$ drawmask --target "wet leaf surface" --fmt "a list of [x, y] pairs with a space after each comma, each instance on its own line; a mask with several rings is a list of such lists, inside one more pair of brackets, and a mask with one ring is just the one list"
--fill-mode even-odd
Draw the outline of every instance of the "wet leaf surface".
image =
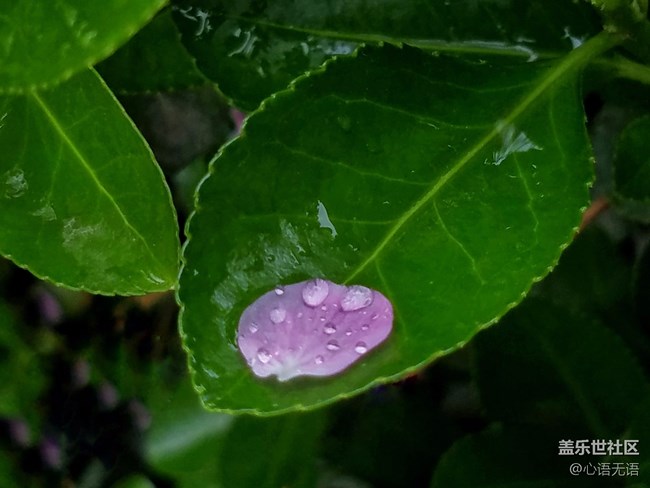
[[[494, 59], [484, 63], [444, 56], [434, 57], [411, 48], [366, 48], [353, 57], [339, 59], [274, 98], [248, 120], [242, 136], [223, 150], [199, 190], [198, 209], [191, 222], [179, 297], [183, 305], [182, 331], [196, 385], [207, 407], [218, 410], [269, 413], [314, 407], [402, 376], [459, 346], [521, 299], [533, 281], [546, 274], [572, 236], [588, 198], [586, 186], [591, 177], [590, 153], [583, 124], [583, 115], [572, 71], [597, 44], [576, 51], [560, 63], [507, 63]], [[282, 384], [254, 377], [236, 348], [236, 327], [243, 310], [258, 297], [278, 286], [317, 277], [377, 289], [392, 302], [396, 318], [392, 337], [368, 357], [337, 376], [324, 379], [300, 379]]]

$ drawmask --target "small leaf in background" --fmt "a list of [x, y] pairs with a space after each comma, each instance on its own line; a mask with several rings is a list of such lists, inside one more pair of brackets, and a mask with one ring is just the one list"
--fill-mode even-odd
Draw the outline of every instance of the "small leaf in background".
[[177, 225], [169, 193], [162, 174], [145, 142], [96, 73], [87, 70], [53, 89], [0, 97], [0, 143], [5, 149], [0, 158], [0, 252], [38, 276], [69, 287], [107, 294], [142, 294], [149, 291], [166, 290], [175, 286], [178, 261]]
[[[581, 210], [588, 201], [587, 184], [591, 178], [590, 154], [573, 69], [600, 48], [601, 37], [575, 51], [560, 63], [507, 63], [493, 59], [480, 61], [428, 55], [412, 48], [365, 48], [352, 57], [340, 58], [268, 101], [262, 109], [249, 118], [239, 139], [226, 146], [199, 189], [198, 208], [191, 222], [179, 297], [184, 307], [180, 325], [196, 383], [208, 408], [229, 411], [283, 412], [320, 405], [402, 376], [468, 341], [480, 328], [500, 317], [555, 263], [579, 222]], [[392, 337], [378, 350], [337, 377], [296, 381], [286, 385], [260, 380], [251, 373], [236, 347], [236, 325], [242, 312], [255, 298], [278, 285], [317, 277], [345, 284], [359, 284], [382, 292], [394, 306], [395, 322]]]
[[101, 2], [82, 0], [67, 0], [63, 2], [44, 2], [37, 0], [3, 1], [0, 7], [0, 46], [0, 92], [14, 92], [51, 85], [62, 81], [77, 72], [84, 70], [112, 53], [141, 27], [165, 4], [165, 0], [105, 0]]
[[595, 319], [572, 314], [568, 310], [538, 299], [529, 298], [512, 311], [496, 326], [480, 334], [474, 339], [477, 381], [484, 405], [491, 418], [507, 422], [539, 423], [556, 426], [564, 437], [574, 434], [610, 439], [615, 439], [623, 434], [639, 410], [639, 405], [650, 392], [650, 388], [641, 368], [622, 340]]
[[239, 323], [237, 340], [239, 348], [255, 375], [261, 377], [276, 376], [279, 381], [286, 381], [299, 376], [329, 376], [339, 373], [357, 361], [361, 361], [376, 347], [388, 337], [392, 328], [393, 312], [390, 302], [379, 292], [357, 285], [346, 287], [319, 278], [299, 283], [280, 286], [256, 299], [243, 313]]
[[228, 434], [220, 459], [223, 471], [223, 487], [243, 487], [274, 488], [288, 486], [292, 488], [310, 488], [316, 485], [316, 453], [320, 443], [320, 437], [325, 426], [325, 416], [323, 411], [289, 415], [273, 418], [239, 417]]
[[112, 90], [121, 93], [151, 92], [177, 90], [205, 84], [206, 80], [196, 67], [194, 62], [181, 43], [179, 33], [172, 19], [170, 10], [166, 9], [160, 13], [148, 24], [115, 53], [95, 67]]
[[147, 458], [154, 468], [165, 475], [173, 478], [179, 487], [242, 487], [275, 488], [286, 485], [295, 488], [315, 486], [316, 468], [316, 455], [320, 437], [325, 426], [325, 417], [322, 413], [289, 415], [278, 418], [264, 419], [232, 416], [207, 412], [201, 407], [198, 399], [188, 380], [184, 380], [170, 392], [169, 386], [161, 385], [151, 390], [146, 402], [151, 414], [151, 426], [146, 438], [145, 450]]
[[469, 436], [457, 442], [440, 460], [431, 484], [431, 488], [493, 488], [497, 487], [520, 488], [545, 487], [562, 488], [587, 487], [612, 487], [612, 479], [604, 476], [574, 476], [569, 473], [570, 465], [578, 460], [585, 464], [592, 459], [558, 456], [558, 438], [545, 430], [528, 426], [499, 426], [495, 425], [481, 433]]
[[622, 133], [617, 145], [614, 164], [615, 196], [619, 207], [626, 216], [650, 224], [650, 157], [647, 150], [648, 133], [650, 135], [650, 117], [646, 116], [637, 119], [628, 125]]
[[291, 0], [258, 1], [248, 0], [233, 2], [229, 0], [174, 0], [174, 16], [183, 34], [183, 42], [196, 58], [200, 69], [220, 87], [221, 91], [243, 109], [252, 110], [265, 98], [287, 86], [291, 80], [334, 56], [351, 54], [360, 43], [376, 44], [383, 41], [397, 45], [408, 44], [434, 51], [482, 55], [493, 54], [532, 60], [550, 53], [561, 54], [580, 44], [599, 30], [600, 24], [587, 2], [568, 2], [561, 0], [508, 0], [496, 2], [477, 2], [473, 0], [428, 0], [424, 3], [399, 0], [376, 0], [370, 3], [364, 0], [310, 0], [297, 3]]
[[145, 445], [145, 457], [156, 470], [175, 479], [178, 487], [189, 488], [200, 486], [207, 488], [225, 487], [220, 480], [222, 470], [219, 456], [224, 445], [226, 436], [235, 418], [222, 414], [209, 413], [203, 409], [188, 379], [184, 378], [181, 382], [171, 389], [161, 381], [149, 390], [145, 403], [151, 415], [151, 426], [146, 436]]

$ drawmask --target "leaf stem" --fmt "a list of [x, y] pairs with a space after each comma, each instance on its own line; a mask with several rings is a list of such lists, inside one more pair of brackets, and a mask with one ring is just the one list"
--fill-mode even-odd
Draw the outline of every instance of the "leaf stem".
[[621, 56], [615, 56], [617, 57], [600, 58], [594, 59], [593, 66], [598, 69], [604, 70], [616, 77], [624, 78], [636, 81], [645, 84], [650, 85], [650, 67], [633, 61], [628, 58]]

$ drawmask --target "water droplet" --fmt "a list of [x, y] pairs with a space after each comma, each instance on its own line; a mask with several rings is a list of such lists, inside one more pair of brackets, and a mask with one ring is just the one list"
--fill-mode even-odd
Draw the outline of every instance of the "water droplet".
[[358, 310], [368, 306], [372, 303], [373, 299], [372, 290], [366, 287], [358, 285], [355, 285], [350, 287], [341, 301], [341, 306], [344, 311], [349, 312]]
[[322, 311], [326, 311], [327, 310], [327, 306], [325, 305], [324, 304], [321, 308]]
[[363, 331], [367, 331], [369, 328], [369, 324], [364, 324], [361, 326], [361, 330]]
[[340, 346], [336, 340], [331, 340], [327, 342], [326, 348], [327, 350], [332, 351], [338, 351], [340, 348]]
[[337, 121], [339, 125], [343, 130], [348, 131], [350, 130], [352, 125], [352, 121], [350, 117], [343, 115], [341, 115], [337, 117]]
[[313, 307], [320, 305], [327, 297], [329, 293], [329, 284], [324, 280], [318, 278], [308, 282], [304, 287], [302, 291], [302, 297], [306, 305]]
[[320, 319], [318, 319], [322, 322], [325, 322], [326, 321], [326, 317], [320, 317]]
[[275, 294], [279, 296], [282, 296], [284, 293], [284, 288], [281, 286], [277, 286], [275, 289]]
[[368, 350], [366, 343], [362, 342], [358, 342], [355, 346], [355, 352], [359, 354], [363, 354], [367, 352]]
[[373, 314], [371, 318], [372, 320], [376, 320], [379, 316], [379, 314]]
[[303, 313], [301, 312], [299, 312], [296, 317], [299, 319], [303, 317]]
[[323, 331], [325, 332], [323, 333], [330, 335], [335, 333], [337, 329], [335, 324], [328, 322], [324, 327]]
[[248, 327], [249, 332], [252, 334], [256, 333], [258, 330], [259, 329], [257, 324], [255, 323], [251, 323]]
[[353, 333], [352, 329], [348, 328], [345, 333], [346, 336], [351, 336]]
[[260, 362], [264, 364], [266, 364], [270, 361], [272, 357], [268, 350], [267, 350], [263, 348], [259, 348], [257, 352], [257, 357]]
[[271, 310], [270, 314], [270, 318], [272, 322], [276, 324], [280, 323], [284, 321], [286, 317], [286, 310], [282, 308], [279, 307], [272, 310]]
[[317, 364], [322, 364], [324, 361], [324, 357], [321, 355], [317, 355], [319, 356], [316, 356], [314, 361], [316, 365]]

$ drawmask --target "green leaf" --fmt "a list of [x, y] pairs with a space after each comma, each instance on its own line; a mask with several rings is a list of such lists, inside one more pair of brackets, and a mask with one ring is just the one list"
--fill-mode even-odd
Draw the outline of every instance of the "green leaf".
[[238, 418], [229, 434], [220, 459], [223, 471], [223, 487], [243, 487], [272, 488], [288, 486], [295, 488], [308, 488], [316, 486], [316, 460], [315, 456], [321, 434], [325, 426], [325, 416], [320, 412], [315, 413], [294, 414], [276, 418], [266, 418], [244, 417]]
[[485, 408], [491, 417], [506, 422], [524, 422], [563, 426], [565, 433], [589, 434], [608, 439], [618, 438], [638, 412], [639, 404], [650, 393], [650, 388], [639, 365], [619, 337], [595, 320], [574, 315], [546, 301], [529, 298], [506, 316], [498, 325], [479, 334], [474, 341], [476, 361], [477, 380]]
[[97, 66], [98, 71], [112, 90], [122, 93], [165, 91], [186, 88], [203, 84], [207, 81], [198, 70], [193, 60], [180, 42], [180, 35], [172, 20], [170, 10], [164, 10], [118, 51]]
[[589, 226], [581, 232], [562, 255], [558, 265], [548, 277], [537, 285], [535, 292], [558, 305], [570, 309], [573, 313], [595, 316], [607, 321], [615, 321], [629, 309], [630, 303], [632, 276], [632, 266], [623, 257], [606, 232], [594, 226]]
[[562, 488], [612, 486], [612, 481], [606, 477], [590, 476], [572, 476], [569, 472], [570, 465], [575, 462], [598, 464], [592, 459], [565, 457], [558, 455], [558, 443], [560, 439], [552, 433], [530, 427], [521, 428], [503, 427], [495, 425], [483, 432], [461, 439], [443, 456], [438, 466], [431, 484], [432, 488], [464, 488], [468, 487], [483, 488], [532, 488], [547, 487]]
[[[587, 202], [591, 169], [580, 99], [572, 70], [610, 41], [598, 37], [572, 53], [561, 64], [476, 62], [443, 56], [433, 57], [413, 48], [365, 48], [353, 57], [338, 59], [265, 103], [264, 108], [249, 118], [242, 136], [224, 149], [199, 189], [198, 208], [190, 224], [179, 297], [183, 305], [181, 327], [195, 382], [208, 409], [270, 413], [321, 405], [401, 377], [465, 343], [481, 328], [502, 316], [557, 259], [579, 223], [581, 210]], [[244, 307], [279, 283], [292, 283], [319, 275], [338, 283], [362, 284], [379, 290], [391, 300], [395, 311], [394, 331], [383, 347], [337, 377], [299, 380], [283, 384], [254, 377], [236, 347], [236, 326]]]
[[226, 486], [221, 484], [219, 455], [223, 447], [227, 432], [231, 429], [233, 418], [222, 414], [209, 413], [202, 408], [188, 378], [171, 390], [161, 381], [156, 383], [158, 388], [151, 388], [146, 402], [152, 417], [152, 424], [145, 440], [145, 451], [147, 459], [159, 471], [175, 479], [179, 487], [199, 486], [208, 488]]
[[135, 294], [168, 289], [175, 285], [178, 262], [177, 224], [169, 193], [160, 170], [145, 142], [96, 73], [89, 70], [48, 91], [30, 91], [23, 95], [0, 97], [0, 147], [4, 148], [0, 161], [0, 252], [38, 276], [69, 287], [107, 294]]
[[252, 110], [265, 98], [288, 85], [290, 81], [303, 73], [320, 65], [332, 56], [349, 54], [361, 43], [375, 44], [382, 41], [397, 45], [408, 44], [439, 52], [454, 52], [522, 57], [530, 59], [565, 52], [599, 30], [600, 24], [586, 2], [569, 2], [562, 0], [507, 0], [495, 2], [478, 2], [474, 0], [427, 0], [423, 2], [406, 2], [402, 0], [336, 0], [332, 1], [248, 0], [233, 2], [229, 0], [176, 0], [175, 5], [175, 19], [182, 30], [184, 43], [197, 60], [200, 69], [219, 86], [223, 93], [243, 109]]
[[[331, 426], [323, 443], [322, 454], [332, 466], [341, 472], [354, 475], [368, 482], [370, 486], [380, 486], [386, 488], [395, 488], [425, 486], [431, 477], [433, 467], [432, 462], [448, 449], [454, 439], [459, 435], [456, 423], [441, 411], [439, 394], [441, 386], [438, 370], [435, 374], [424, 374], [411, 384], [391, 385], [348, 402], [343, 402], [330, 410]], [[436, 377], [434, 381], [427, 381], [431, 376]]]
[[619, 205], [626, 216], [648, 223], [650, 219], [650, 154], [647, 149], [647, 138], [650, 131], [650, 117], [646, 116], [637, 119], [626, 127], [622, 133], [618, 143], [614, 163], [615, 190]]
[[3, 1], [0, 7], [0, 92], [13, 92], [33, 89], [57, 83], [90, 66], [109, 55], [151, 19], [164, 4], [166, 0], [105, 0], [101, 2], [82, 0], [71, 0], [48, 2], [36, 0]]
[[171, 391], [160, 383], [160, 388], [151, 390], [147, 403], [152, 415], [152, 425], [146, 439], [147, 458], [156, 469], [175, 480], [177, 486], [275, 488], [281, 486], [290, 486], [294, 488], [315, 486], [315, 455], [321, 434], [325, 425], [325, 417], [321, 413], [313, 414], [291, 415], [270, 419], [243, 417], [237, 418], [222, 414], [208, 413], [201, 406], [188, 380]]

